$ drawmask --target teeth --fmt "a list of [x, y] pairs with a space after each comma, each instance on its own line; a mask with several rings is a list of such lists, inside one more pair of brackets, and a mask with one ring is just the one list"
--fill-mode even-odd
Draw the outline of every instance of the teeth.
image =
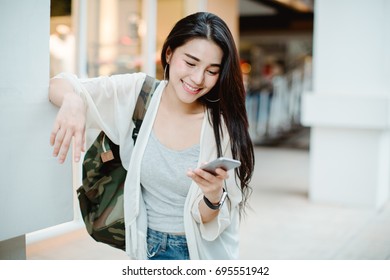
[[198, 92], [199, 88], [195, 88], [184, 82], [185, 86], [192, 91], [196, 92], [197, 90]]

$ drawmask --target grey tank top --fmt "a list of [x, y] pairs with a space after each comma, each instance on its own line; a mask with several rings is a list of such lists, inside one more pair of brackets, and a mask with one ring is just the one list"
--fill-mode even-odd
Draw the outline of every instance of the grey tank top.
[[184, 204], [191, 184], [191, 180], [186, 174], [188, 168], [196, 169], [200, 151], [200, 145], [198, 144], [184, 150], [178, 151], [169, 149], [159, 142], [159, 141], [152, 130], [144, 154], [141, 165], [141, 181], [143, 198], [146, 206], [148, 222], [148, 227], [154, 230], [170, 233], [184, 233], [184, 221], [183, 217], [184, 211]]

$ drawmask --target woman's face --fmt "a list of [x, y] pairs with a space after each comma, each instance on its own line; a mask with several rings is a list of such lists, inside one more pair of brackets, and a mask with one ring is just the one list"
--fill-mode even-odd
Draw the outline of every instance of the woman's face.
[[213, 88], [217, 81], [220, 73], [223, 54], [223, 52], [221, 48], [213, 42], [205, 39], [194, 39], [189, 41], [185, 44], [177, 48], [173, 52], [169, 47], [166, 53], [167, 61], [169, 64], [169, 82], [166, 88], [175, 92], [178, 99], [185, 103], [192, 103], [202, 96], [206, 94]]

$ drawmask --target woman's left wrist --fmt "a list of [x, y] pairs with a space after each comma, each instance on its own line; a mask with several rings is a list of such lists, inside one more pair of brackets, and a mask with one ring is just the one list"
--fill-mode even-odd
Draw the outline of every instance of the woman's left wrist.
[[222, 193], [219, 197], [218, 201], [208, 199], [204, 194], [203, 199], [205, 203], [209, 208], [213, 210], [217, 210], [221, 208], [223, 204], [227, 197], [227, 193], [225, 189], [223, 187], [222, 192]]

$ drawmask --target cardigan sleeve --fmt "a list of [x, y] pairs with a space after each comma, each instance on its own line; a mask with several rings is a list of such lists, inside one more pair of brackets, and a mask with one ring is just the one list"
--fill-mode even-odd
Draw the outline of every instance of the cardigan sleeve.
[[[228, 197], [222, 207], [219, 211], [218, 215], [211, 221], [203, 224], [201, 217], [199, 209], [199, 203], [203, 198], [203, 194], [200, 190], [197, 196], [192, 205], [192, 209], [191, 211], [193, 219], [197, 222], [202, 238], [208, 241], [212, 241], [219, 237], [222, 232], [233, 223], [237, 222], [234, 217], [238, 217], [235, 212], [239, 212], [239, 205], [242, 199], [242, 195], [238, 185], [235, 178], [234, 170], [229, 170], [229, 178], [225, 181], [226, 183], [225, 187], [226, 187], [228, 193]], [[232, 157], [229, 140], [225, 145], [223, 152], [224, 156], [228, 157]], [[212, 160], [213, 158], [208, 159]]]
[[61, 73], [53, 78], [61, 78], [65, 79], [71, 83], [76, 93], [80, 95], [84, 101], [86, 108], [86, 147], [88, 148], [95, 139], [99, 131], [104, 131], [107, 136], [115, 143], [127, 148], [127, 151], [121, 150], [121, 156], [124, 162], [129, 162], [128, 156], [122, 157], [122, 155], [129, 155], [132, 148], [130, 145], [122, 145], [125, 143], [132, 143], [131, 136], [131, 132], [133, 127], [132, 116], [135, 107], [136, 101], [146, 75], [142, 73], [124, 74], [108, 76], [103, 76], [94, 78], [80, 79], [75, 75], [67, 73]]
[[[236, 186], [233, 180], [227, 180], [227, 187], [228, 197], [222, 207], [219, 211], [218, 216], [211, 221], [207, 223], [203, 223], [201, 217], [199, 210], [199, 204], [203, 197], [203, 192], [198, 196], [194, 202], [192, 209], [192, 215], [194, 219], [199, 225], [200, 232], [202, 237], [203, 238], [208, 241], [212, 241], [216, 239], [226, 228], [230, 226], [232, 222], [237, 222], [231, 217], [235, 217], [234, 212], [239, 212], [239, 204], [241, 201], [241, 193]], [[234, 176], [234, 174], [230, 174], [229, 176]]]

